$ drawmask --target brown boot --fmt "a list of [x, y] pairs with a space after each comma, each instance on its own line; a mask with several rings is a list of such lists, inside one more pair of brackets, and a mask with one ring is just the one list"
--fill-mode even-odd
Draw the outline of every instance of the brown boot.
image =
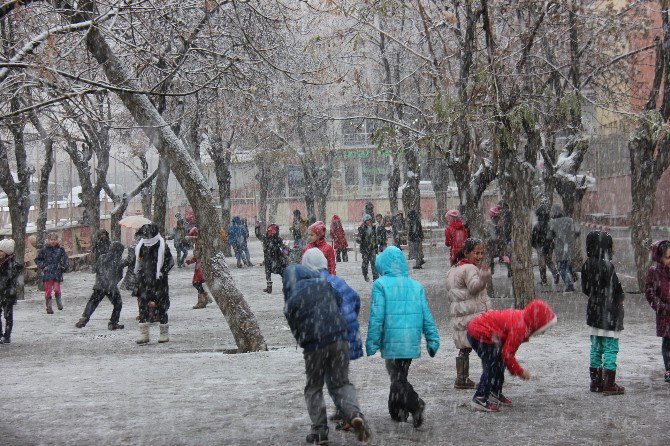
[[196, 309], [201, 309], [206, 307], [207, 300], [205, 295], [205, 298], [203, 294], [204, 293], [199, 293], [198, 296], [198, 300], [196, 304], [191, 308]]
[[591, 381], [590, 386], [590, 391], [599, 393], [603, 391], [603, 382], [602, 375], [603, 377], [603, 372], [601, 368], [589, 368]]
[[614, 370], [603, 369], [603, 382], [602, 393], [607, 396], [612, 395], [619, 395], [625, 393], [625, 389], [623, 386], [619, 386], [615, 381], [616, 377], [616, 371]]
[[52, 306], [51, 298], [49, 297], [50, 298], [46, 298], [46, 310], [47, 314], [54, 314], [54, 312]]
[[468, 375], [469, 369], [469, 358], [464, 356], [456, 358], [456, 363], [457, 375], [454, 386], [455, 389], [471, 389], [475, 387], [475, 383], [469, 379]]

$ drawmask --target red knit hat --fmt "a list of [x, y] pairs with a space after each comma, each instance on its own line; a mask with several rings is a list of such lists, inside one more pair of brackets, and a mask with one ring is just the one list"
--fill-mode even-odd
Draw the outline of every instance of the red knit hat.
[[326, 233], [326, 227], [323, 221], [317, 221], [308, 227], [308, 230], [312, 232], [320, 238], [324, 238]]

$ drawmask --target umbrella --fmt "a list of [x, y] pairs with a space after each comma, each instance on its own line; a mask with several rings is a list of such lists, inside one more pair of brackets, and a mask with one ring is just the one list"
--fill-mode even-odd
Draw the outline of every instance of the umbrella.
[[152, 221], [140, 215], [130, 215], [132, 216], [127, 216], [117, 222], [119, 225], [127, 228], [138, 229], [142, 227], [143, 225], [152, 223]]

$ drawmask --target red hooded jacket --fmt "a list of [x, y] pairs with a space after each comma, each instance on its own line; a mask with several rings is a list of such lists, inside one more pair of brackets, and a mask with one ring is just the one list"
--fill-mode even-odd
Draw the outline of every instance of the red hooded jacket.
[[333, 240], [334, 249], [338, 250], [348, 248], [348, 243], [346, 237], [346, 235], [339, 216], [338, 215], [334, 215], [331, 221], [330, 230], [330, 235]]
[[453, 219], [449, 225], [445, 230], [445, 246], [451, 247], [450, 256], [451, 263], [454, 264], [458, 253], [461, 251], [468, 236], [467, 230], [460, 219]]
[[320, 238], [314, 243], [308, 243], [303, 250], [302, 255], [309, 249], [315, 247], [321, 250], [326, 258], [328, 263], [328, 272], [332, 275], [336, 275], [336, 265], [335, 252], [332, 246], [325, 241], [325, 237], [326, 229], [325, 224], [321, 221], [317, 221], [308, 228], [308, 229]]
[[656, 326], [657, 336], [661, 337], [670, 338], [670, 267], [666, 266], [661, 263], [661, 258], [664, 253], [660, 251], [659, 247], [661, 243], [670, 243], [667, 241], [660, 241], [653, 244], [650, 249], [653, 262], [648, 271], [645, 286], [645, 296], [653, 310], [656, 312]]
[[511, 374], [517, 376], [522, 375], [524, 370], [516, 360], [515, 355], [521, 343], [528, 341], [530, 336], [535, 333], [544, 331], [556, 322], [556, 316], [547, 304], [541, 300], [533, 300], [522, 310], [516, 310], [512, 309], [495, 311], [489, 311], [478, 316], [467, 325], [467, 332], [472, 338], [484, 343], [502, 345], [502, 360]]

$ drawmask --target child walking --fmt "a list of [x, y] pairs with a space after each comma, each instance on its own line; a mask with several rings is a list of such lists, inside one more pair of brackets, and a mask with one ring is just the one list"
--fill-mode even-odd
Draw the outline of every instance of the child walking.
[[461, 219], [460, 211], [456, 209], [452, 209], [445, 213], [445, 217], [448, 222], [448, 226], [445, 230], [445, 246], [450, 247], [450, 259], [451, 265], [455, 265], [460, 260], [457, 260], [459, 254], [463, 248], [465, 242], [468, 237], [468, 231]]
[[449, 315], [452, 323], [454, 344], [459, 351], [456, 360], [456, 379], [454, 385], [454, 389], [470, 389], [475, 387], [475, 383], [469, 378], [469, 356], [472, 348], [468, 341], [466, 328], [469, 322], [477, 316], [491, 309], [491, 303], [486, 288], [491, 279], [491, 272], [482, 261], [484, 254], [483, 242], [479, 239], [473, 238], [466, 238], [455, 260], [455, 264], [449, 270], [446, 277], [446, 285], [449, 302]]
[[193, 256], [184, 262], [189, 265], [195, 263], [195, 268], [192, 280], [192, 284], [198, 293], [198, 302], [191, 308], [198, 309], [206, 308], [206, 305], [210, 302], [209, 297], [202, 284], [205, 282], [198, 260], [200, 253], [200, 248], [197, 241], [193, 252]]
[[376, 230], [373, 224], [372, 216], [368, 214], [364, 214], [362, 224], [358, 227], [357, 243], [359, 244], [362, 257], [362, 263], [361, 267], [363, 276], [365, 281], [369, 283], [368, 268], [368, 264], [372, 270], [373, 280], [377, 279], [379, 275], [375, 266], [377, 250]]
[[39, 251], [35, 261], [36, 265], [42, 270], [42, 278], [45, 290], [46, 310], [47, 314], [54, 314], [51, 301], [53, 292], [59, 310], [63, 310], [63, 305], [61, 295], [61, 283], [63, 280], [63, 272], [68, 268], [68, 257], [64, 248], [59, 245], [57, 233], [49, 233], [47, 237], [47, 244]]
[[[6, 343], [10, 343], [13, 324], [13, 308], [17, 301], [16, 290], [17, 281], [23, 269], [23, 265], [17, 262], [14, 255], [15, 243], [13, 239], [4, 239], [0, 241], [0, 344]], [[2, 321], [1, 317], [4, 313], [5, 327], [4, 333], [2, 330]]]
[[107, 296], [112, 304], [113, 308], [108, 327], [109, 330], [123, 329], [124, 325], [119, 323], [120, 315], [122, 308], [122, 300], [118, 285], [123, 275], [123, 270], [127, 263], [121, 258], [125, 249], [120, 242], [115, 241], [110, 244], [108, 251], [97, 256], [94, 266], [94, 271], [96, 275], [95, 283], [93, 287], [93, 292], [87, 303], [81, 318], [75, 325], [78, 329], [86, 326], [89, 321], [91, 316], [101, 301]]
[[269, 294], [272, 294], [272, 281], [271, 274], [277, 274], [282, 275], [288, 263], [288, 258], [284, 251], [284, 244], [279, 234], [279, 226], [276, 224], [270, 224], [267, 228], [266, 233], [262, 234], [259, 224], [255, 229], [257, 239], [262, 240], [264, 259], [264, 264], [266, 280], [266, 287], [263, 291]]
[[625, 296], [611, 260], [613, 244], [610, 234], [599, 231], [591, 231], [586, 238], [586, 249], [587, 259], [581, 268], [582, 280], [582, 292], [588, 296], [587, 313], [587, 325], [591, 327], [590, 374], [590, 392], [601, 392], [605, 395], [615, 395], [624, 393], [624, 387], [617, 385], [615, 381], [617, 364], [616, 359], [619, 348], [619, 339], [620, 333], [623, 329], [624, 309], [623, 302]]
[[412, 360], [420, 357], [422, 333], [426, 338], [428, 354], [432, 357], [436, 354], [440, 344], [438, 331], [427, 303], [423, 286], [409, 277], [407, 262], [401, 250], [394, 245], [385, 249], [376, 259], [376, 267], [382, 276], [374, 282], [372, 288], [372, 298], [366, 343], [366, 353], [370, 356], [381, 350], [391, 382], [388, 403], [390, 416], [395, 421], [406, 421], [408, 414], [412, 414], [413, 425], [418, 428], [422, 425], [425, 402], [421, 399], [407, 379]]
[[333, 215], [331, 222], [330, 231], [330, 235], [333, 241], [333, 245], [336, 255], [336, 262], [348, 262], [348, 254], [347, 250], [348, 244], [345, 231], [338, 215]]
[[515, 355], [522, 342], [528, 341], [531, 336], [541, 334], [557, 322], [557, 318], [550, 308], [544, 301], [537, 299], [532, 301], [522, 310], [511, 309], [494, 311], [488, 311], [474, 318], [467, 326], [467, 339], [482, 361], [482, 374], [471, 404], [475, 409], [488, 412], [498, 412], [500, 405], [510, 406], [513, 402], [503, 395], [504, 373], [506, 367], [512, 375], [528, 380], [532, 376], [516, 360]]
[[657, 336], [662, 338], [662, 353], [665, 369], [665, 373], [664, 378], [665, 382], [670, 383], [670, 240], [663, 240], [652, 245], [651, 250], [651, 255], [653, 262], [648, 271], [645, 287], [645, 295], [652, 308], [656, 313], [656, 328]]

